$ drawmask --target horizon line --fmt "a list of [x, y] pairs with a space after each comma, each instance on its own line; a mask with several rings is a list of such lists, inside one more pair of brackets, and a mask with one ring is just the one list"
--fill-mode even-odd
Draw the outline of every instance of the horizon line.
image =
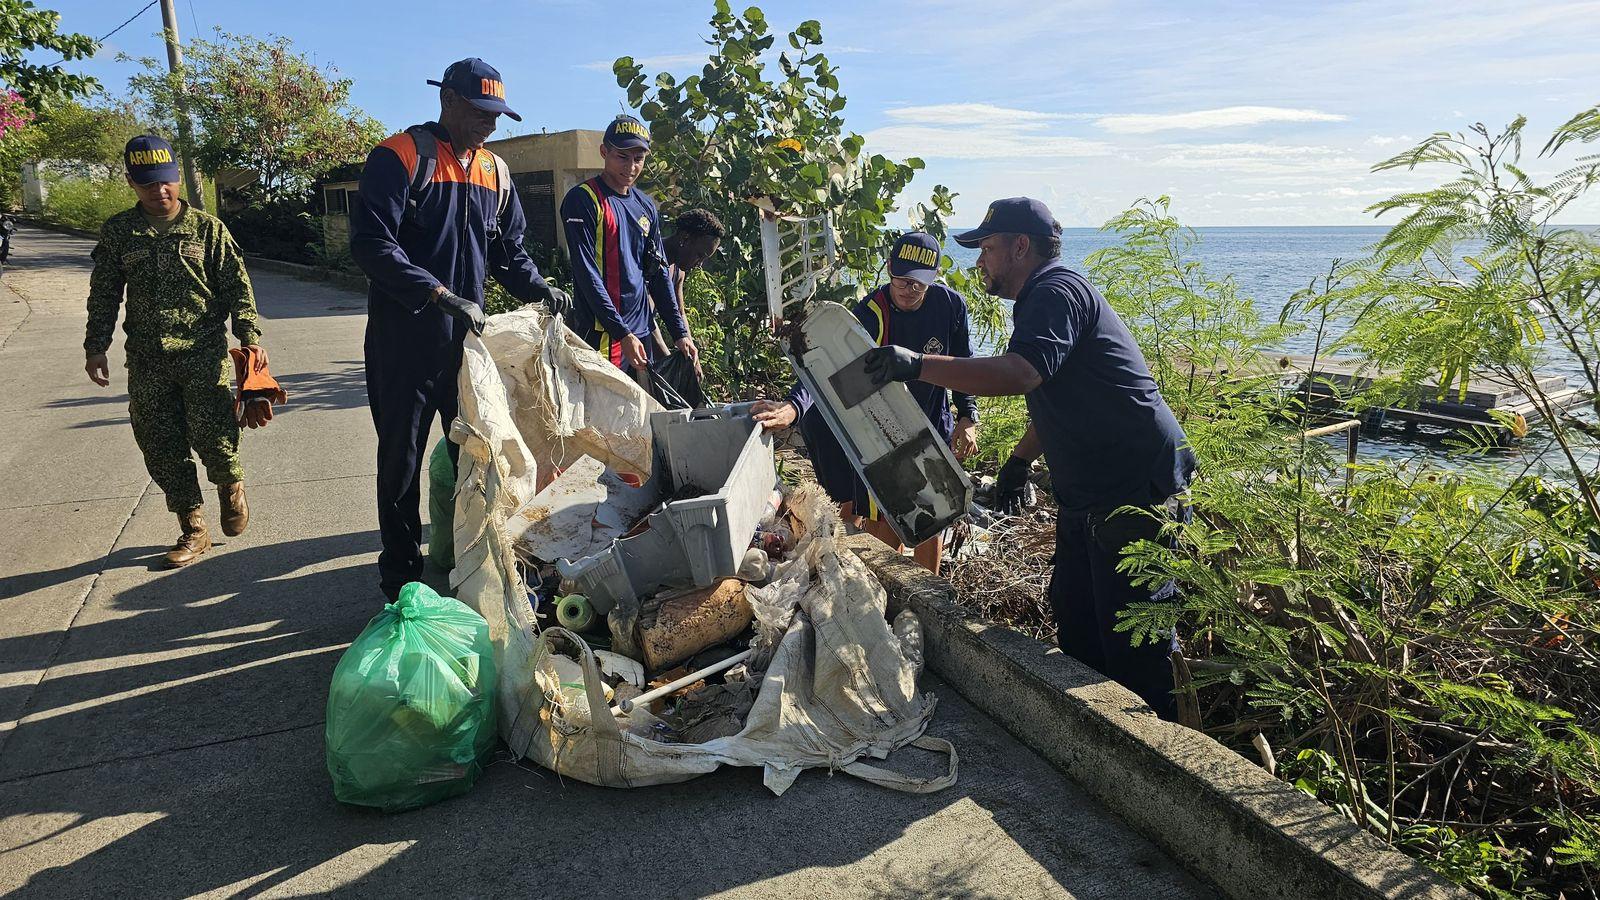
[[[1301, 224], [1236, 224], [1184, 225], [1183, 227], [1196, 230], [1221, 228], [1242, 229], [1331, 228], [1364, 229], [1391, 229], [1392, 224], [1377, 223], [1361, 224]], [[1562, 223], [1554, 227], [1569, 228], [1587, 228], [1600, 230], [1600, 223]], [[1080, 225], [1078, 226], [1062, 226], [1062, 231], [1100, 231], [1104, 226]], [[975, 229], [976, 225], [953, 225], [946, 225], [947, 230], [953, 232]]]

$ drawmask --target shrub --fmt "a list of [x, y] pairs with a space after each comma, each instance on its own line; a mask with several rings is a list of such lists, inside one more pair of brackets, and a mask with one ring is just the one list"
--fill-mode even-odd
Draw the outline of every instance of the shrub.
[[106, 219], [135, 205], [138, 200], [124, 181], [81, 178], [46, 178], [45, 185], [47, 193], [42, 215], [47, 220], [86, 231], [98, 232]]
[[316, 264], [322, 260], [315, 248], [323, 243], [318, 219], [314, 217], [307, 202], [298, 200], [284, 200], [276, 202], [251, 202], [243, 208], [226, 212], [223, 218], [236, 241], [246, 253], [303, 264]]

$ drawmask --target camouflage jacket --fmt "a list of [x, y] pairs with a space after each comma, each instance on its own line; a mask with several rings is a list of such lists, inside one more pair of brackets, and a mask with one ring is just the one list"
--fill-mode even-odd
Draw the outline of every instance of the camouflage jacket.
[[90, 355], [105, 353], [111, 344], [125, 288], [127, 297], [126, 348], [129, 356], [157, 357], [197, 350], [221, 355], [226, 353], [225, 323], [231, 315], [234, 334], [242, 344], [257, 343], [260, 336], [253, 293], [241, 251], [221, 220], [185, 205], [178, 218], [164, 234], [151, 227], [137, 206], [109, 218], [102, 227], [100, 239], [94, 250], [84, 350]]

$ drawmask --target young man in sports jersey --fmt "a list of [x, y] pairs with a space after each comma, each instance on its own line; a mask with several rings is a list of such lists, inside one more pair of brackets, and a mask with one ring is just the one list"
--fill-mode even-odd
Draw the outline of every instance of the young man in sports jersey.
[[602, 173], [572, 188], [563, 199], [561, 210], [574, 277], [575, 296], [572, 319], [575, 331], [616, 365], [629, 373], [645, 369], [657, 354], [652, 335], [652, 310], [661, 317], [670, 341], [698, 367], [699, 352], [692, 339], [667, 270], [660, 216], [653, 198], [635, 186], [650, 149], [649, 131], [638, 119], [620, 114], [605, 130], [601, 149]]
[[[962, 295], [936, 282], [941, 250], [935, 238], [923, 232], [911, 232], [898, 239], [890, 251], [888, 282], [871, 292], [853, 308], [860, 322], [880, 346], [901, 346], [917, 352], [964, 358], [971, 356], [969, 315]], [[783, 402], [759, 401], [751, 412], [768, 430], [787, 428], [804, 415], [807, 421], [804, 431], [820, 483], [834, 499], [844, 501], [840, 512], [847, 519], [861, 515], [863, 528], [898, 550], [901, 544], [825, 427], [815, 427], [809, 392], [797, 383]], [[977, 403], [974, 397], [920, 381], [906, 385], [936, 430], [962, 461], [976, 452]], [[933, 537], [914, 549], [915, 560], [937, 574], [943, 547], [942, 536]]]
[[421, 459], [436, 414], [447, 433], [458, 407], [457, 380], [467, 329], [480, 334], [484, 328], [483, 287], [489, 273], [521, 302], [545, 302], [555, 311], [567, 305], [566, 296], [546, 283], [522, 246], [526, 218], [513, 190], [504, 190], [505, 166], [483, 146], [501, 114], [521, 120], [506, 104], [500, 73], [479, 58], [452, 63], [439, 82], [440, 118], [387, 139], [369, 154], [360, 182], [360, 202], [351, 208], [351, 254], [370, 280], [365, 362], [369, 404], [378, 437], [378, 516], [383, 548], [378, 561], [381, 590], [393, 601], [402, 585], [422, 576], [419, 492]]

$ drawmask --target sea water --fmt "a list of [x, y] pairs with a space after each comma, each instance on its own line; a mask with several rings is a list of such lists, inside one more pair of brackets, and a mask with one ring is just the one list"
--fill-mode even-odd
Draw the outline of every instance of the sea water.
[[[1194, 229], [1198, 240], [1191, 252], [1211, 280], [1232, 276], [1240, 296], [1252, 300], [1265, 323], [1276, 322], [1292, 296], [1327, 277], [1336, 263], [1365, 259], [1387, 230], [1386, 226], [1216, 227]], [[1376, 436], [1363, 437], [1361, 456], [1422, 457], [1443, 461], [1452, 457], [1447, 433], [1427, 430], [1408, 436], [1391, 426]], [[1096, 251], [1122, 243], [1118, 235], [1089, 228], [1069, 228], [1062, 231], [1062, 260], [1087, 275], [1086, 258]], [[1550, 444], [1548, 432], [1534, 423], [1535, 427], [1523, 444], [1496, 455], [1505, 463], [1521, 468], [1529, 462], [1529, 452], [1559, 466], [1563, 462]], [[1543, 369], [1565, 375], [1573, 387], [1584, 382], [1580, 363], [1554, 346]], [[1316, 344], [1316, 321], [1302, 321], [1303, 328], [1278, 346], [1264, 349], [1309, 354]], [[975, 265], [978, 251], [958, 246], [952, 239], [944, 249], [960, 267]], [[1336, 332], [1322, 336], [1323, 346], [1338, 336]]]

